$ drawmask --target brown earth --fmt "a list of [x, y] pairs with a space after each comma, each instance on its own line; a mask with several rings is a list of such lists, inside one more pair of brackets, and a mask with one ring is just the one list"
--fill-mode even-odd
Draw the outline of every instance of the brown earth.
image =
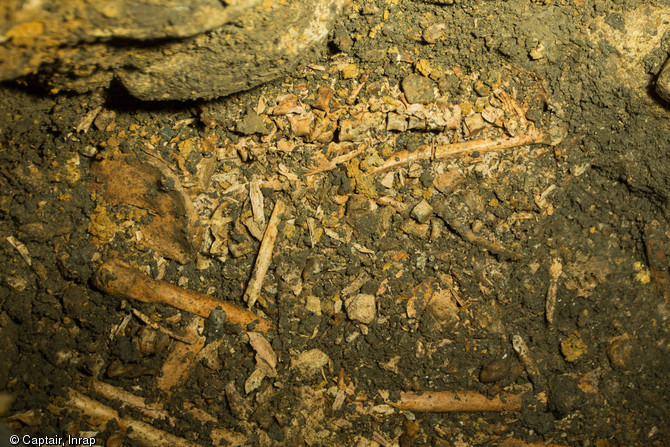
[[[373, 1], [347, 3], [320, 51], [276, 81], [220, 100], [143, 103], [116, 85], [79, 94], [48, 94], [27, 79], [1, 85], [0, 174], [0, 341], [1, 416], [13, 433], [36, 436], [94, 436], [101, 445], [456, 445], [661, 446], [670, 443], [668, 401], [670, 282], [668, 275], [670, 174], [668, 106], [656, 92], [670, 51], [670, 7], [665, 1]], [[131, 266], [115, 276], [99, 266], [114, 259]], [[227, 310], [211, 309], [219, 299]]]

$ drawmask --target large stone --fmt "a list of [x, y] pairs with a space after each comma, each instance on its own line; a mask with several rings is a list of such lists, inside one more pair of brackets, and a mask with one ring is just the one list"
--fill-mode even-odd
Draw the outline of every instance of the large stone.
[[160, 3], [137, 0], [113, 0], [102, 2], [90, 2], [83, 0], [75, 0], [64, 2], [0, 2], [0, 79], [5, 80], [34, 73], [45, 63], [69, 62], [55, 51], [61, 46], [73, 47], [78, 44], [85, 47], [96, 42], [115, 39], [146, 40], [190, 37], [219, 27], [233, 20], [243, 12], [258, 4], [261, 0], [242, 0], [231, 2], [222, 2], [218, 0], [174, 0]]
[[81, 92], [108, 86], [114, 78], [118, 78], [130, 93], [143, 100], [182, 100], [217, 97], [248, 89], [278, 77], [294, 66], [307, 51], [325, 39], [344, 0], [298, 0], [290, 2], [279, 1], [239, 0], [222, 2], [218, 0], [171, 0], [159, 3], [142, 0], [115, 0], [104, 2], [74, 0], [66, 2], [0, 2], [0, 80], [8, 80], [29, 75], [53, 91], [66, 90]]
[[658, 77], [656, 83], [656, 92], [666, 103], [670, 104], [670, 60], [665, 65]]

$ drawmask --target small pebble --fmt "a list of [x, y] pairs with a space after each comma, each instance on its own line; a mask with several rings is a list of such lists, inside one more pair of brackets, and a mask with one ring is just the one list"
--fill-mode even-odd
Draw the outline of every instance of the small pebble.
[[137, 334], [137, 338], [140, 351], [142, 355], [146, 356], [154, 354], [156, 352], [156, 348], [158, 337], [157, 331], [154, 330], [147, 327], [141, 327]]
[[622, 369], [630, 369], [633, 350], [633, 344], [630, 339], [621, 338], [612, 342], [612, 344], [606, 348], [607, 355], [612, 365]]
[[349, 64], [345, 66], [341, 69], [342, 78], [346, 79], [350, 79], [355, 78], [358, 74], [359, 71], [357, 66], [354, 64]]
[[314, 118], [312, 114], [304, 116], [295, 116], [293, 115], [289, 116], [289, 122], [291, 126], [291, 130], [294, 135], [300, 137], [304, 137], [310, 135], [314, 126]]
[[565, 358], [569, 362], [576, 362], [581, 356], [587, 352], [588, 347], [581, 337], [578, 332], [575, 332], [569, 336], [561, 342], [561, 351]]
[[413, 208], [411, 212], [411, 216], [419, 222], [419, 223], [424, 224], [429, 220], [433, 213], [433, 208], [426, 200], [422, 200]]
[[481, 383], [492, 383], [500, 380], [506, 377], [510, 370], [510, 365], [508, 361], [501, 359], [495, 359], [488, 364], [481, 370], [479, 378]]
[[374, 295], [366, 294], [359, 294], [349, 298], [345, 302], [345, 306], [348, 317], [352, 320], [360, 322], [364, 324], [371, 324], [376, 316], [376, 300]]
[[205, 322], [205, 332], [208, 339], [219, 339], [223, 335], [225, 327], [227, 316], [225, 312], [221, 307], [217, 307], [217, 308], [211, 311], [210, 315]]
[[79, 149], [79, 153], [87, 157], [93, 157], [97, 154], [98, 150], [95, 146], [91, 145], [87, 145]]
[[322, 314], [321, 306], [321, 302], [319, 298], [318, 297], [313, 295], [309, 295], [308, 297], [307, 295], [305, 306], [306, 310], [318, 316]]
[[435, 101], [436, 97], [435, 91], [436, 83], [428, 78], [417, 74], [411, 74], [403, 79], [401, 86], [406, 99], [410, 103], [414, 103], [427, 104]]
[[387, 116], [387, 130], [392, 131], [398, 131], [402, 132], [406, 131], [408, 127], [408, 123], [406, 118], [399, 114], [394, 112], [390, 112]]
[[302, 278], [303, 282], [307, 282], [311, 278], [313, 274], [318, 274], [321, 270], [321, 265], [318, 259], [319, 258], [311, 257], [306, 260], [305, 265], [302, 271]]
[[109, 110], [105, 110], [98, 115], [94, 121], [95, 126], [98, 130], [111, 132], [115, 126], [115, 122], [116, 112]]
[[439, 23], [430, 26], [424, 29], [422, 35], [423, 39], [428, 43], [433, 44], [435, 43], [443, 36], [446, 25], [443, 23]]
[[464, 119], [464, 124], [467, 137], [471, 137], [478, 133], [485, 127], [485, 123], [483, 118], [481, 114], [475, 112], [475, 114], [468, 116]]
[[504, 113], [501, 109], [489, 106], [487, 106], [481, 114], [482, 118], [487, 122], [492, 124], [500, 120], [504, 117]]
[[537, 60], [541, 59], [545, 57], [546, 49], [544, 43], [540, 42], [536, 47], [529, 52], [529, 55], [532, 60]]
[[410, 116], [409, 120], [408, 129], [415, 130], [422, 130], [426, 129], [426, 121], [423, 119], [418, 117]]
[[477, 94], [481, 97], [488, 96], [491, 92], [491, 88], [487, 85], [481, 80], [478, 80], [474, 85], [474, 89]]
[[339, 125], [340, 125], [339, 134], [340, 141], [354, 141], [362, 137], [367, 129], [361, 122], [357, 120], [347, 119], [341, 119]]
[[248, 110], [246, 114], [237, 122], [236, 127], [236, 132], [246, 135], [259, 134], [266, 135], [271, 131], [266, 125], [263, 120], [261, 116], [257, 114], [252, 110]]
[[384, 176], [380, 182], [381, 185], [389, 189], [393, 188], [395, 175], [393, 172], [388, 172], [388, 173], [384, 175]]
[[430, 229], [430, 224], [422, 224], [418, 223], [413, 220], [406, 220], [401, 227], [402, 231], [408, 234], [413, 235], [422, 239], [427, 237], [429, 233]]

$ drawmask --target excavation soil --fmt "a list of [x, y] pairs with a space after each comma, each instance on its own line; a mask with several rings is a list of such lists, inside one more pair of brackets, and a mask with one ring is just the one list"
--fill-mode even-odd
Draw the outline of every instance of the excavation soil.
[[[127, 406], [121, 413], [205, 446], [214, 428], [224, 428], [250, 445], [494, 445], [517, 440], [575, 446], [669, 445], [670, 369], [668, 251], [670, 247], [670, 123], [667, 107], [654, 95], [654, 80], [670, 52], [670, 8], [666, 2], [601, 0], [529, 2], [525, 0], [433, 2], [378, 0], [349, 3], [324, 50], [281, 80], [238, 95], [208, 102], [144, 104], [117, 90], [83, 95], [54, 94], [8, 84], [2, 85], [0, 146], [1, 283], [0, 288], [0, 381], [5, 403], [1, 414], [14, 432], [44, 436], [93, 431], [98, 439], [137, 445], [137, 439], [117, 438], [118, 424], [92, 425], [69, 409], [64, 398], [71, 387], [118, 410], [122, 404], [96, 395], [89, 385], [96, 379], [162, 404], [177, 421], [151, 420]], [[105, 260], [118, 258], [150, 276], [241, 305], [269, 217], [278, 199], [287, 204], [258, 301], [252, 309], [275, 325], [265, 336], [279, 359], [274, 371], [263, 369], [248, 335], [216, 312], [203, 322], [208, 343], [221, 341], [215, 356], [195, 362], [189, 376], [170, 393], [158, 390], [156, 379], [167, 356], [177, 342], [150, 329], [130, 309], [139, 310], [159, 326], [183, 335], [194, 315], [170, 307], [107, 296], [91, 285], [95, 269]], [[400, 411], [389, 405], [401, 391], [464, 391], [525, 393], [521, 411], [433, 413]], [[411, 162], [378, 174], [365, 174], [396, 153], [485, 138], [511, 138], [534, 128], [563, 137], [561, 142]], [[462, 112], [463, 122], [452, 130], [402, 115], [402, 93], [409, 102], [437, 103]], [[184, 410], [187, 401], [218, 420], [205, 423]], [[357, 156], [336, 165], [324, 162], [366, 145]], [[516, 337], [527, 343], [528, 356], [519, 356], [512, 346]], [[294, 118], [314, 119], [306, 131]], [[556, 311], [546, 309], [554, 289]], [[496, 110], [503, 110], [502, 121], [490, 118]], [[512, 97], [519, 110], [504, 107]]]

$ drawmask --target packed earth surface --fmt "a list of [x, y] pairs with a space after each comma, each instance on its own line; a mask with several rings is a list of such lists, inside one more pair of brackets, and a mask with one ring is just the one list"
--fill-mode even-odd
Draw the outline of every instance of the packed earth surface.
[[275, 80], [229, 96], [178, 101], [142, 101], [114, 81], [84, 93], [49, 87], [43, 74], [0, 83], [0, 416], [11, 433], [36, 437], [95, 437], [97, 445], [346, 446], [661, 446], [670, 444], [670, 118], [670, 5], [666, 0], [357, 0], [344, 2], [325, 39]]

